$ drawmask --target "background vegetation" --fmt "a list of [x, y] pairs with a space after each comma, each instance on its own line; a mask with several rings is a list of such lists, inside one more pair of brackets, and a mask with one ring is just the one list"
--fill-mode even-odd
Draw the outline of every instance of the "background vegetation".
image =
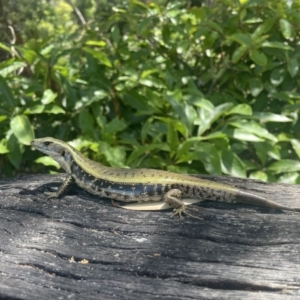
[[4, 177], [33, 172], [44, 172], [48, 169], [57, 170], [53, 161], [30, 149], [29, 143], [32, 138], [50, 136], [69, 141], [92, 159], [117, 167], [149, 167], [187, 173], [227, 174], [237, 176], [292, 183], [300, 183], [300, 128], [299, 111], [300, 105], [299, 78], [300, 48], [300, 0], [251, 0], [247, 1], [223, 0], [203, 3], [195, 1], [148, 1], [54, 0], [50, 1], [20, 0], [16, 6], [14, 1], [0, 0], [0, 143], [0, 176]]

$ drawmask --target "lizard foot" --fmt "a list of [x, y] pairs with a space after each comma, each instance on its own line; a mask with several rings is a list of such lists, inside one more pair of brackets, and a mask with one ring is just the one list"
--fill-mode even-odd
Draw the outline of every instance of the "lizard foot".
[[177, 214], [180, 220], [184, 218], [183, 217], [182, 214], [186, 214], [185, 215], [195, 219], [201, 220], [205, 220], [204, 219], [193, 215], [187, 212], [187, 207], [185, 205], [181, 207], [173, 210], [173, 216], [177, 216]]
[[184, 214], [191, 217], [196, 219], [203, 220], [203, 218], [197, 217], [187, 212], [187, 208], [185, 204], [181, 201], [182, 192], [178, 189], [174, 189], [167, 192], [164, 197], [164, 201], [170, 205], [173, 209], [173, 216], [179, 216], [179, 219], [182, 219], [182, 214]]
[[47, 195], [47, 200], [51, 199], [52, 198], [58, 198], [59, 196], [57, 192], [45, 192], [45, 195]]

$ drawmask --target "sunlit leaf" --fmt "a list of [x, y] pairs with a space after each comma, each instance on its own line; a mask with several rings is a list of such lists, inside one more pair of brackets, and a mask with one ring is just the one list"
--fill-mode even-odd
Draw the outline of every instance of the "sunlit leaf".
[[222, 150], [221, 153], [221, 160], [222, 172], [229, 175], [237, 177], [241, 177], [245, 178], [246, 176], [246, 171], [244, 166], [242, 162], [239, 157], [235, 154], [228, 150]]
[[39, 163], [44, 165], [47, 166], [54, 166], [56, 169], [60, 169], [61, 167], [52, 157], [48, 156], [44, 156], [37, 158], [35, 161], [35, 163]]
[[259, 137], [264, 138], [277, 142], [277, 138], [272, 134], [265, 129], [266, 128], [261, 127], [258, 123], [245, 121], [239, 120], [241, 121], [230, 122], [230, 125], [236, 127], [245, 131], [249, 133], [254, 134]]
[[257, 112], [253, 113], [253, 115], [254, 117], [262, 122], [290, 122], [294, 121], [292, 119], [287, 117], [283, 115], [276, 114], [269, 112]]
[[51, 114], [64, 114], [65, 112], [65, 110], [59, 106], [54, 104], [49, 104], [46, 106], [45, 107], [43, 112]]
[[30, 141], [34, 139], [34, 134], [32, 126], [27, 116], [23, 115], [17, 115], [11, 120], [10, 125], [12, 130], [14, 134], [17, 138], [19, 142], [26, 145], [30, 145]]
[[296, 139], [292, 139], [291, 142], [293, 148], [299, 158], [300, 158], [300, 141]]
[[268, 180], [268, 176], [265, 172], [261, 171], [254, 171], [256, 172], [251, 172], [249, 178], [263, 181], [267, 182]]
[[268, 168], [268, 170], [273, 172], [276, 174], [288, 172], [293, 172], [300, 171], [300, 161], [296, 160], [287, 159], [283, 159], [283, 160], [272, 163]]
[[42, 104], [46, 105], [54, 101], [57, 96], [57, 93], [54, 93], [52, 90], [48, 89], [44, 91], [43, 95], [41, 100]]
[[0, 142], [0, 154], [4, 154], [9, 152], [8, 148], [7, 147], [7, 141], [6, 139], [2, 139]]
[[227, 111], [227, 115], [234, 114], [248, 115], [252, 115], [252, 110], [251, 106], [250, 106], [247, 104], [239, 104], [235, 106], [228, 112]]
[[291, 24], [291, 23], [284, 19], [280, 19], [279, 22], [279, 28], [281, 32], [284, 37], [284, 38], [288, 39], [294, 36], [294, 32], [293, 27]]

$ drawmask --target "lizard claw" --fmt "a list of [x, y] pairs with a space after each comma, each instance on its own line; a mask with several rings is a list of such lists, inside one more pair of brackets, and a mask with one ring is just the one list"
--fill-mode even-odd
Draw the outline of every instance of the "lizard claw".
[[58, 198], [57, 192], [45, 192], [45, 193], [47, 196], [47, 200], [51, 199], [52, 198]]
[[183, 219], [182, 213], [183, 214], [184, 214], [192, 218], [194, 218], [200, 220], [204, 220], [204, 219], [193, 215], [187, 212], [187, 208], [186, 205], [184, 205], [179, 208], [174, 209], [173, 212], [173, 217], [177, 215], [178, 215], [178, 216], [180, 220]]

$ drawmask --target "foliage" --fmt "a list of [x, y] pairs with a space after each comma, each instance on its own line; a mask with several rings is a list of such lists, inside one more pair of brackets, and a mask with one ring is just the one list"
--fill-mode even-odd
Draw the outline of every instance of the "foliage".
[[[237, 176], [293, 183], [299, 183], [300, 162], [299, 111], [300, 106], [299, 77], [300, 48], [298, 44], [300, 28], [300, 1], [247, 1], [221, 0], [210, 6], [187, 6], [184, 1], [169, 2], [165, 5], [157, 2], [120, 1], [112, 7], [110, 13], [99, 17], [94, 6], [85, 7], [84, 24], [80, 24], [76, 15], [66, 17], [74, 21], [63, 34], [57, 26], [54, 36], [40, 36], [26, 40], [23, 44], [0, 44], [1, 49], [9, 53], [9, 57], [0, 63], [0, 160], [5, 177], [22, 172], [36, 172], [43, 166], [32, 163], [41, 153], [32, 152], [28, 145], [33, 136], [40, 137], [51, 136], [68, 141], [94, 159], [109, 165], [119, 167], [149, 167], [187, 173], [227, 174]], [[49, 159], [39, 158], [38, 162], [49, 166]]]

